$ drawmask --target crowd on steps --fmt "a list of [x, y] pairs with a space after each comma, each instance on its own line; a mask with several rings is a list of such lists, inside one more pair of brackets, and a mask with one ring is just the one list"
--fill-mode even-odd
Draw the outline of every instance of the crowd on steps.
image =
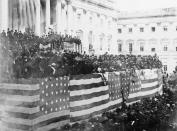
[[110, 55], [106, 53], [103, 55], [87, 55], [84, 51], [83, 53], [75, 52], [68, 50], [64, 49], [63, 42], [75, 43], [79, 45], [82, 43], [78, 38], [67, 35], [56, 34], [52, 32], [47, 35], [41, 37], [37, 36], [32, 32], [28, 30], [23, 33], [19, 31], [8, 30], [7, 32], [3, 31], [0, 36], [0, 39], [2, 56], [1, 58], [6, 61], [1, 64], [2, 72], [1, 74], [4, 74], [3, 78], [12, 79], [26, 78], [24, 79], [33, 78], [42, 78], [51, 76], [54, 77], [70, 75], [88, 74], [92, 73], [101, 72], [106, 72], [119, 71], [131, 69], [144, 69], [161, 68], [162, 64], [157, 55], [151, 56], [137, 56], [129, 54], [125, 55]]

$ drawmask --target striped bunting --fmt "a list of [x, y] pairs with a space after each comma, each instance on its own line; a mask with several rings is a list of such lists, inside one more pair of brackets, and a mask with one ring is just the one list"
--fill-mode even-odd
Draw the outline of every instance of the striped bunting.
[[142, 71], [136, 70], [136, 77], [138, 77], [137, 81], [135, 83], [131, 83], [131, 87], [130, 92], [129, 94], [127, 103], [128, 105], [136, 102], [140, 101], [141, 98], [152, 97], [156, 95], [156, 94], [160, 92], [158, 91], [163, 89], [161, 89], [162, 85], [162, 78], [158, 73], [157, 69], [149, 70], [151, 69], [145, 69], [147, 70], [143, 70], [143, 74]]
[[[0, 84], [0, 105], [1, 123], [0, 127], [2, 127], [4, 131], [47, 131], [61, 126], [67, 123], [69, 123], [69, 99], [68, 101], [69, 95], [66, 94], [68, 94], [67, 87], [69, 82], [69, 78], [65, 79], [65, 81], [62, 80], [57, 78], [56, 80], [50, 80], [48, 79], [42, 80], [40, 84], [24, 85], [26, 84]], [[51, 93], [47, 96], [45, 95], [50, 92]]]
[[70, 122], [72, 123], [88, 119], [94, 115], [98, 115], [108, 110], [114, 109], [121, 106], [122, 100], [121, 87], [126, 85], [126, 83], [130, 83], [128, 94], [126, 89], [127, 100], [127, 104], [131, 104], [138, 101], [142, 98], [147, 97], [152, 97], [161, 90], [162, 84], [162, 76], [161, 71], [157, 70], [144, 70], [144, 72], [136, 71], [137, 82], [130, 82], [132, 81], [124, 77], [124, 85], [121, 85], [121, 78], [120, 73], [117, 72], [107, 73], [108, 86], [107, 84], [106, 86], [102, 75], [98, 74], [80, 75], [68, 77], [52, 78], [45, 79], [36, 81], [35, 84], [17, 84], [10, 84], [0, 83], [0, 126], [3, 131], [47, 131], [61, 126]]
[[148, 69], [150, 70], [145, 70], [145, 79], [141, 80], [141, 91], [139, 95], [142, 97], [140, 98], [148, 97], [152, 97], [158, 93], [159, 84], [158, 81], [158, 77], [157, 70], [155, 69], [152, 70]]
[[[69, 123], [69, 112], [70, 114], [69, 107], [69, 93], [68, 89], [69, 83], [69, 77], [61, 77], [57, 78], [49, 78], [42, 81], [40, 85], [41, 89], [40, 96], [40, 113], [42, 114], [42, 118], [44, 119], [38, 119], [40, 120], [35, 122], [37, 123], [42, 122], [44, 123], [42, 124], [37, 127], [39, 131], [55, 129], [63, 124], [65, 124]], [[45, 120], [44, 118], [45, 116]]]
[[163, 92], [163, 76], [162, 69], [157, 69], [158, 77], [159, 91], [158, 90], [159, 94], [161, 94], [162, 96]]
[[139, 74], [140, 73], [136, 71], [135, 74], [134, 79], [136, 79], [136, 81], [130, 81], [130, 88], [131, 86], [130, 90], [127, 102], [127, 105], [132, 104], [136, 102], [140, 101], [140, 95], [139, 97], [141, 90], [141, 82]]
[[2, 127], [3, 125], [5, 129], [3, 130], [9, 130], [9, 131], [13, 129], [14, 130], [32, 130], [33, 128], [33, 119], [37, 118], [38, 117], [38, 113], [40, 113], [39, 107], [40, 93], [40, 88], [38, 84], [31, 85], [19, 84], [7, 84], [1, 83], [0, 86], [0, 107], [1, 117], [1, 121]]
[[109, 90], [110, 100], [109, 104], [110, 106], [109, 108], [110, 110], [120, 107], [122, 102], [121, 86], [120, 77], [120, 73], [114, 72], [110, 72], [108, 75]]
[[98, 115], [102, 113], [107, 110], [109, 102], [109, 90], [107, 85], [105, 85], [103, 80], [102, 79], [100, 74], [90, 74], [86, 75], [83, 75], [71, 76], [70, 80], [70, 84], [69, 88], [70, 92], [70, 121], [73, 122], [84, 120], [89, 118], [95, 115]]
[[131, 89], [130, 85], [131, 87], [130, 83], [131, 85], [130, 78], [130, 72], [126, 71], [128, 72], [121, 72], [120, 77], [121, 75], [120, 79], [121, 78], [120, 82], [121, 80], [121, 90], [123, 99], [126, 101], [128, 100], [129, 92], [130, 94], [130, 87]]

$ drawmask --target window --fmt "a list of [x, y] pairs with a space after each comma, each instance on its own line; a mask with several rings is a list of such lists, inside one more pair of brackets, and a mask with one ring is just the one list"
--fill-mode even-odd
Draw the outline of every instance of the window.
[[110, 43], [108, 46], [108, 51], [110, 51]]
[[142, 46], [140, 46], [140, 51], [143, 52], [144, 51], [144, 47]]
[[120, 29], [118, 29], [118, 33], [122, 33], [122, 30]]
[[122, 52], [122, 44], [118, 44], [118, 52]]
[[168, 47], [165, 45], [163, 50], [166, 51], [168, 50]]
[[129, 30], [129, 33], [132, 33], [132, 28], [129, 28], [128, 32]]
[[77, 14], [77, 19], [79, 20], [81, 18], [81, 14]]
[[138, 42], [140, 46], [140, 52], [143, 52], [144, 50], [145, 41], [143, 40], [140, 41], [139, 39]]
[[92, 24], [92, 17], [89, 18], [89, 23]]
[[144, 28], [141, 27], [140, 30], [140, 32], [144, 32]]
[[132, 43], [129, 43], [129, 52], [132, 52], [133, 51], [133, 47]]
[[164, 26], [163, 29], [164, 31], [168, 31], [168, 30], [167, 26]]
[[77, 24], [81, 24], [81, 14], [77, 14]]
[[176, 32], [177, 30], [177, 25], [176, 27]]
[[167, 71], [167, 65], [164, 65], [164, 71]]
[[155, 52], [155, 48], [151, 48], [151, 52]]
[[177, 52], [177, 48], [176, 46], [176, 50]]
[[155, 32], [155, 27], [151, 27], [151, 31], [154, 32]]

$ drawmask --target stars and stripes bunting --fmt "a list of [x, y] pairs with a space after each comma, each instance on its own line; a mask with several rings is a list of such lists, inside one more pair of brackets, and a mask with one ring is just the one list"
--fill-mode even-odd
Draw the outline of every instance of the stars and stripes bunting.
[[[65, 123], [69, 123], [69, 112], [70, 114], [69, 107], [69, 92], [68, 88], [69, 84], [69, 77], [61, 77], [57, 78], [49, 78], [42, 81], [40, 85], [41, 89], [40, 102], [40, 111], [42, 114], [42, 116], [48, 118], [48, 120], [44, 121], [41, 119], [39, 120], [44, 122], [42, 123], [48, 126], [49, 127], [44, 126], [40, 129], [41, 131], [45, 129], [45, 130], [51, 127], [53, 127], [54, 124], [58, 126]], [[51, 124], [53, 125], [50, 125]]]
[[162, 96], [163, 90], [163, 78], [162, 69], [157, 69], [158, 76], [158, 80], [159, 90], [159, 94], [161, 94]]
[[49, 78], [43, 79], [31, 84], [14, 84], [0, 83], [0, 126], [3, 131], [29, 131], [47, 131], [61, 126], [70, 122], [72, 123], [88, 119], [93, 116], [102, 114], [104, 112], [121, 106], [122, 100], [122, 92], [125, 99], [128, 105], [129, 104], [139, 101], [141, 98], [154, 96], [161, 89], [162, 83], [162, 71], [155, 69], [151, 70], [147, 70], [139, 71], [137, 69], [133, 82], [129, 74], [130, 73], [117, 72], [113, 72], [107, 73], [106, 79], [103, 79], [103, 75], [97, 74], [79, 75], [75, 76], [54, 78]]
[[89, 74], [87, 75], [83, 75], [71, 76], [70, 80], [70, 84], [69, 88], [70, 92], [70, 121], [73, 122], [84, 120], [89, 118], [95, 115], [98, 115], [106, 111], [109, 105], [109, 92], [108, 85], [105, 85], [104, 81], [102, 80], [102, 76], [99, 74]]
[[110, 110], [120, 107], [122, 102], [121, 86], [120, 77], [120, 73], [118, 72], [110, 72], [108, 75], [109, 91], [109, 100], [110, 98], [109, 106], [110, 106], [109, 108]]
[[33, 123], [34, 125], [33, 119], [37, 118], [40, 113], [39, 105], [40, 99], [40, 88], [39, 84], [16, 84], [12, 84], [0, 83], [0, 100], [1, 124], [0, 126], [2, 130], [10, 130], [8, 131], [14, 130], [18, 131], [31, 130], [33, 129]]
[[126, 72], [121, 72], [120, 76], [121, 74], [121, 81], [120, 79], [121, 84], [121, 88], [122, 96], [126, 102], [128, 99], [128, 98], [130, 91], [130, 74], [127, 70]]
[[159, 88], [158, 75], [156, 71], [158, 69], [151, 69], [153, 70], [147, 69], [145, 70], [144, 71], [144, 75], [145, 75], [144, 79], [141, 79], [141, 91], [139, 95], [141, 96], [141, 98], [147, 97], [151, 97], [155, 96], [158, 92]]
[[132, 104], [139, 101], [140, 99], [139, 93], [141, 92], [141, 85], [140, 74], [139, 76], [140, 72], [138, 71], [137, 71], [134, 73], [133, 80], [130, 80], [130, 88], [131, 86], [130, 90], [127, 102], [128, 106], [130, 104]]
[[69, 77], [63, 77], [65, 78], [60, 77], [62, 78], [57, 78], [45, 79], [40, 81], [39, 84], [28, 84], [30, 85], [24, 84], [0, 84], [0, 102], [1, 122], [1, 126], [0, 124], [1, 130], [3, 127], [3, 131], [7, 130], [8, 131], [42, 131], [46, 131], [59, 127], [64, 124], [69, 123], [69, 94], [68, 89]]

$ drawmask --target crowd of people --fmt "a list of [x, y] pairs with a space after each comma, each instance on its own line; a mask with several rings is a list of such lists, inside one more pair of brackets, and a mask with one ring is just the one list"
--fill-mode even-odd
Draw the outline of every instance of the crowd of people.
[[[64, 35], [58, 34], [51, 32], [47, 35], [41, 37], [37, 36], [32, 32], [28, 30], [23, 33], [19, 31], [8, 30], [7, 33], [3, 31], [0, 36], [0, 47], [1, 55], [0, 59], [3, 59], [1, 65], [1, 70], [4, 78], [10, 79], [29, 78], [42, 78], [51, 76], [53, 77], [74, 75], [95, 73], [102, 72], [123, 71], [131, 69], [143, 69], [162, 68], [162, 64], [156, 55], [152, 56], [142, 56], [140, 55], [136, 56], [131, 54], [123, 55], [110, 55], [106, 53], [103, 55], [87, 55], [84, 51], [82, 54], [77, 52], [66, 50], [64, 48], [63, 42], [67, 42], [72, 43], [81, 44], [81, 42], [77, 37], [73, 37], [68, 35]], [[73, 125], [68, 124], [62, 127], [60, 131], [166, 131], [168, 130], [173, 131], [177, 131], [177, 121], [175, 121], [177, 113], [176, 114], [177, 106], [177, 92], [173, 92], [167, 88], [165, 88], [162, 96], [158, 95], [152, 98], [146, 98], [142, 99], [140, 103], [136, 103], [122, 108], [118, 108], [113, 111], [109, 111], [104, 113], [100, 116], [92, 118], [88, 121], [73, 124]]]
[[88, 74], [98, 72], [103, 72], [120, 71], [130, 69], [144, 69], [161, 68], [162, 64], [156, 55], [152, 56], [146, 56], [124, 55], [110, 55], [106, 54], [98, 56], [94, 55], [87, 55], [85, 52], [81, 54], [81, 53], [65, 50], [64, 47], [63, 42], [68, 41], [66, 42], [72, 43], [81, 44], [81, 41], [76, 37], [72, 37], [68, 35], [62, 35], [51, 32], [47, 35], [40, 37], [37, 36], [32, 32], [28, 30], [23, 33], [19, 31], [8, 30], [7, 33], [4, 30], [1, 34], [1, 40], [0, 38], [1, 43], [2, 57], [4, 61], [1, 66], [4, 76], [10, 77], [10, 79], [15, 78], [42, 78], [52, 76], [56, 77], [61, 76], [71, 75]]
[[4, 62], [1, 63], [1, 71], [4, 71], [0, 74], [4, 74], [4, 76], [10, 76], [15, 78], [19, 78], [40, 77], [44, 77], [47, 73], [47, 69], [41, 64], [48, 64], [44, 66], [47, 66], [50, 70], [54, 69], [50, 67], [49, 62], [55, 56], [56, 58], [56, 56], [60, 57], [61, 55], [61, 50], [64, 50], [64, 42], [70, 43], [74, 43], [80, 45], [81, 43], [80, 39], [79, 39], [75, 36], [73, 37], [69, 35], [58, 34], [51, 31], [51, 32], [40, 37], [36, 35], [32, 31], [28, 29], [23, 33], [21, 31], [13, 30], [8, 29], [7, 32], [3, 31], [0, 35], [0, 47], [1, 55], [0, 59]]
[[146, 98], [142, 99], [140, 103], [135, 103], [124, 108], [117, 108], [116, 110], [103, 113], [102, 116], [99, 116], [91, 118], [87, 121], [82, 122], [73, 124], [73, 125], [68, 124], [64, 126], [59, 130], [55, 130], [58, 131], [176, 131], [177, 129], [177, 92], [173, 92], [169, 89], [165, 88], [164, 89], [163, 95], [158, 95], [154, 97], [150, 98]]
[[160, 68], [162, 67], [162, 63], [161, 62], [156, 55], [152, 56], [145, 56], [137, 55], [139, 56], [133, 55], [129, 55], [131, 54], [125, 55], [109, 55], [105, 54], [105, 55], [100, 56], [97, 61], [102, 64], [99, 65], [103, 70], [108, 71], [119, 71], [133, 68], [134, 69], [145, 69]]

